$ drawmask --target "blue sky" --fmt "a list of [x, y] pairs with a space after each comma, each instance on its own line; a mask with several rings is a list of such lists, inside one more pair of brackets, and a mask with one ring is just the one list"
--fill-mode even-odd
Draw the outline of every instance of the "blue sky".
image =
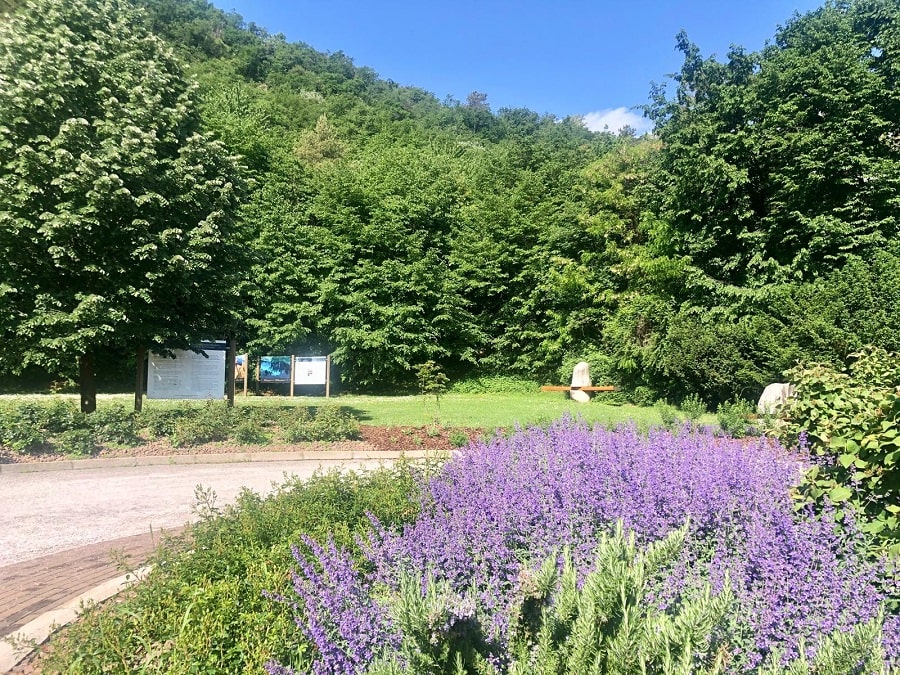
[[630, 123], [642, 132], [648, 125], [631, 107], [647, 103], [651, 81], [661, 82], [680, 68], [681, 56], [675, 49], [675, 35], [683, 28], [704, 54], [724, 58], [732, 43], [757, 51], [795, 11], [806, 12], [824, 4], [818, 0], [650, 0], [586, 1], [564, 0], [460, 0], [445, 2], [395, 0], [373, 1], [327, 0], [212, 0], [217, 7], [234, 11], [272, 33], [283, 33], [288, 41], [301, 41], [323, 52], [343, 51], [356, 65], [372, 67], [382, 78], [425, 89], [442, 99], [448, 95], [462, 102], [472, 90], [486, 93], [490, 108], [521, 107], [562, 117], [580, 114], [594, 130]]

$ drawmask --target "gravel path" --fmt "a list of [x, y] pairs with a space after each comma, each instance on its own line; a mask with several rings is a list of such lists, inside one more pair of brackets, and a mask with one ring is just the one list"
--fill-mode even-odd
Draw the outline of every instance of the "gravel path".
[[286, 473], [308, 478], [319, 468], [377, 466], [377, 461], [321, 461], [279, 461], [231, 464], [143, 466], [122, 468], [87, 468], [74, 471], [56, 471], [0, 475], [0, 567], [81, 546], [125, 536], [146, 533], [152, 529], [177, 527], [195, 518], [192, 509], [196, 502], [194, 495], [196, 485], [215, 490], [218, 506], [232, 502], [243, 485], [260, 493], [269, 493], [274, 483], [282, 483]]

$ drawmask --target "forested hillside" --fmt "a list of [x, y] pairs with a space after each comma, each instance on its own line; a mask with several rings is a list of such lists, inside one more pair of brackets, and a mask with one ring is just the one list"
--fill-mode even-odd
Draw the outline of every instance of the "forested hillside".
[[721, 62], [707, 57], [683, 34], [674, 39], [685, 60], [674, 81], [649, 93], [647, 111], [657, 129], [646, 137], [589, 132], [578, 119], [559, 119], [523, 109], [491, 110], [489, 96], [475, 91], [464, 101], [440, 101], [422, 89], [399, 86], [340, 53], [324, 54], [195, 0], [140, 0], [146, 27], [169, 44], [199, 85], [198, 104], [203, 127], [240, 158], [250, 186], [241, 202], [234, 263], [247, 281], [231, 309], [240, 341], [255, 353], [331, 351], [347, 387], [381, 389], [412, 383], [414, 365], [435, 359], [454, 377], [506, 371], [539, 380], [559, 381], [576, 360], [590, 360], [595, 380], [622, 385], [639, 402], [698, 393], [710, 404], [738, 395], [752, 398], [798, 359], [836, 360], [865, 343], [900, 349], [900, 249], [896, 243], [900, 194], [900, 7], [887, 0], [832, 3], [786, 22], [764, 50], [754, 54], [736, 48]]

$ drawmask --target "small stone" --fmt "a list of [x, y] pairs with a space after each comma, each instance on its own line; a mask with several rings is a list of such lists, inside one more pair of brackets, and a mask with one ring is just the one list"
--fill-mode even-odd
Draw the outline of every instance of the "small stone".
[[[588, 387], [592, 386], [588, 362], [581, 361], [574, 367], [571, 384], [572, 387]], [[570, 395], [573, 400], [584, 403], [590, 402], [591, 397], [589, 392], [574, 389], [570, 391]]]

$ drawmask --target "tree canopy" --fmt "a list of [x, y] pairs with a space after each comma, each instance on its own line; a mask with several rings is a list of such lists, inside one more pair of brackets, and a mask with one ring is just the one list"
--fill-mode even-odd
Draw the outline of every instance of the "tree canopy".
[[[524, 109], [491, 110], [488, 93], [473, 91], [462, 103], [384, 79], [341, 52], [324, 54], [197, 0], [140, 0], [140, 13], [112, 0], [60, 3], [16, 1], [14, 20], [5, 22], [0, 57], [0, 251], [15, 262], [0, 273], [2, 371], [33, 361], [52, 366], [101, 346], [173, 346], [214, 330], [235, 332], [254, 354], [330, 352], [346, 387], [372, 389], [414, 385], [416, 364], [437, 361], [452, 378], [500, 371], [558, 383], [578, 360], [590, 361], [595, 379], [621, 386], [635, 402], [698, 394], [709, 403], [756, 394], [798, 359], [835, 360], [868, 342], [893, 350], [900, 325], [898, 221], [900, 167], [899, 8], [889, 0], [830, 1], [815, 11], [790, 17], [762, 50], [732, 49], [723, 61], [706, 58], [683, 32], [674, 39], [685, 60], [669, 91], [654, 85], [645, 111], [656, 124], [653, 134], [590, 132], [577, 117], [561, 119]], [[252, 182], [246, 190], [232, 156], [239, 155]]]
[[93, 409], [92, 377], [97, 349], [112, 346], [180, 346], [229, 324], [230, 308], [237, 298], [239, 233], [234, 216], [244, 188], [238, 167], [223, 145], [203, 133], [194, 84], [184, 74], [171, 49], [143, 27], [142, 18], [120, 0], [77, 0], [61, 3], [45, 0], [29, 0], [0, 25], [0, 253], [6, 263], [0, 270], [0, 354], [5, 368], [16, 369], [34, 362], [57, 370], [76, 358], [80, 359], [84, 410]]

